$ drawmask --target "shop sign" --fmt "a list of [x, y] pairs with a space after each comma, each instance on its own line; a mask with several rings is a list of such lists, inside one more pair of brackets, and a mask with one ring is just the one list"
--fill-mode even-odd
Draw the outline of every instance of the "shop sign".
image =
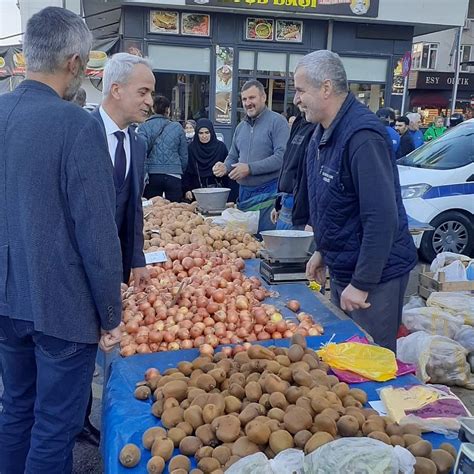
[[[455, 77], [454, 73], [435, 72], [423, 71], [416, 71], [410, 75], [409, 89], [415, 89], [448, 90], [453, 87], [455, 81]], [[461, 73], [459, 77], [458, 84], [459, 90], [474, 90], [474, 75], [467, 73]]]
[[150, 33], [169, 34], [180, 34], [190, 36], [200, 36], [206, 37], [210, 36], [210, 15], [199, 13], [180, 13], [176, 11], [160, 10], [151, 10], [149, 16], [149, 27]]
[[379, 0], [186, 0], [186, 5], [196, 5], [217, 7], [242, 8], [249, 10], [261, 10], [286, 11], [336, 16], [339, 15], [376, 18], [378, 16], [379, 4]]
[[274, 20], [265, 18], [246, 18], [245, 35], [246, 40], [272, 41], [274, 37]]
[[233, 64], [234, 60], [234, 48], [230, 47], [222, 47], [218, 45], [216, 47], [216, 62], [215, 81], [216, 85], [215, 102], [215, 122], [221, 124], [231, 124], [231, 108]]

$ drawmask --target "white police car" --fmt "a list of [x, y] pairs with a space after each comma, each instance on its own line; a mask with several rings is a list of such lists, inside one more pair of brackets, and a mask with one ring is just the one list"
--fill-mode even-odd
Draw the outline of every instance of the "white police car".
[[414, 240], [423, 258], [431, 262], [439, 252], [448, 251], [472, 255], [474, 251], [474, 118], [453, 128], [437, 139], [422, 146], [397, 162], [399, 171], [402, 195], [407, 214], [416, 220], [430, 224], [435, 230], [425, 232]]

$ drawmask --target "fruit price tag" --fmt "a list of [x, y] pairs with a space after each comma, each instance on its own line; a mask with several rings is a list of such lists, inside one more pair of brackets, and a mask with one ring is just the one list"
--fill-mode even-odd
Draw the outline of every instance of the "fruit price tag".
[[150, 200], [144, 200], [146, 201], [142, 201], [142, 206], [143, 208], [148, 207], [153, 205], [153, 202]]
[[166, 262], [168, 259], [166, 252], [163, 250], [147, 253], [145, 255], [146, 264], [161, 263]]

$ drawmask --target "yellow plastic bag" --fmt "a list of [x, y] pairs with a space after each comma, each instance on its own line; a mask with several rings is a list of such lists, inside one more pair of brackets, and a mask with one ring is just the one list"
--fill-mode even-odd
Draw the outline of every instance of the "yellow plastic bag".
[[372, 380], [383, 382], [395, 378], [398, 368], [394, 353], [388, 349], [372, 345], [353, 342], [348, 342], [337, 344], [328, 344], [317, 352], [320, 358], [332, 368], [351, 371]]

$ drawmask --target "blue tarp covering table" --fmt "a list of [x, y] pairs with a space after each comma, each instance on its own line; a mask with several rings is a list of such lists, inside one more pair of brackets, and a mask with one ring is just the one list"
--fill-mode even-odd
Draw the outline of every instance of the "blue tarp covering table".
[[[102, 423], [104, 468], [107, 474], [146, 473], [146, 464], [151, 455], [149, 451], [142, 449], [142, 458], [140, 464], [132, 469], [122, 467], [118, 460], [120, 450], [125, 444], [130, 442], [141, 446], [141, 438], [144, 431], [151, 427], [160, 425], [160, 420], [151, 414], [151, 400], [146, 402], [137, 400], [133, 397], [135, 383], [143, 379], [144, 373], [148, 367], [155, 367], [162, 371], [177, 365], [180, 361], [193, 359], [198, 356], [198, 350], [184, 350], [172, 352], [165, 352], [147, 355], [138, 355], [123, 359], [117, 359], [112, 363], [111, 374], [104, 395], [104, 407]], [[318, 337], [308, 337], [308, 346], [317, 349], [335, 334], [333, 340], [340, 343], [355, 334], [362, 334], [355, 324], [350, 321], [340, 321], [332, 325], [331, 333]], [[369, 401], [378, 400], [377, 389], [387, 385], [400, 386], [406, 386], [419, 383], [418, 379], [411, 375], [407, 375], [385, 383], [368, 382], [355, 385], [367, 392]], [[436, 447], [447, 440], [444, 436], [430, 433], [423, 436]], [[265, 345], [288, 346], [288, 340], [265, 341]], [[448, 440], [458, 447], [460, 443], [456, 440]], [[194, 458], [191, 464], [195, 466]], [[177, 449], [174, 454], [179, 454]]]

